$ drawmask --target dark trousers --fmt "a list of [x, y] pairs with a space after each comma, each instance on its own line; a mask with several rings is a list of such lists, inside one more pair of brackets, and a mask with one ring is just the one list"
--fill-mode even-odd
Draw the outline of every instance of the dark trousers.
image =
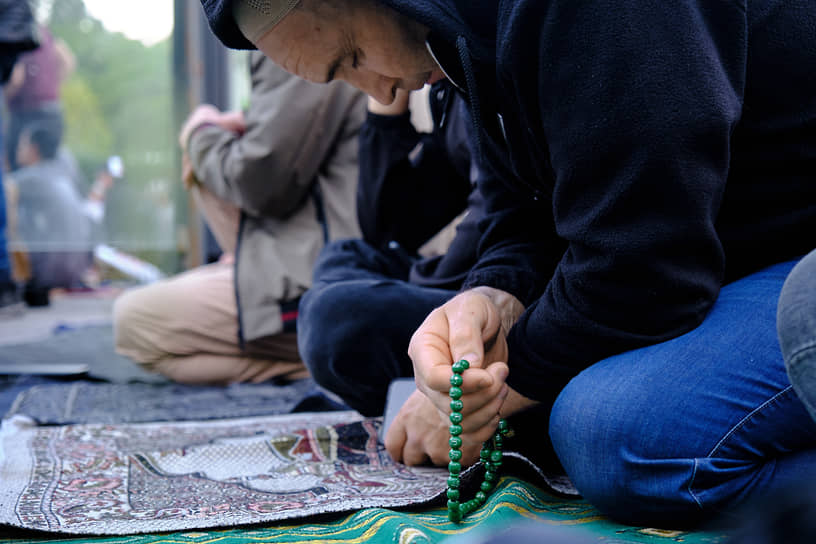
[[367, 416], [383, 415], [388, 385], [394, 378], [413, 376], [413, 368], [407, 353], [410, 337], [431, 311], [455, 295], [456, 291], [422, 287], [407, 282], [411, 260], [399, 250], [379, 250], [360, 240], [345, 240], [328, 244], [315, 265], [313, 286], [301, 299], [297, 324], [299, 352], [317, 383], [340, 396], [349, 406]]
[[[301, 299], [297, 324], [299, 350], [302, 358], [318, 384], [340, 396], [350, 407], [367, 416], [381, 416], [384, 411], [388, 386], [393, 379], [413, 376], [413, 367], [407, 351], [411, 336], [431, 311], [456, 295], [458, 291], [424, 287], [409, 283], [407, 279], [412, 260], [399, 249], [379, 250], [360, 240], [345, 240], [330, 244], [323, 250], [315, 266], [313, 286]], [[547, 472], [563, 472], [546, 432], [551, 406], [545, 403], [532, 409], [512, 416], [509, 420], [510, 426], [518, 431], [505, 447], [523, 454]]]

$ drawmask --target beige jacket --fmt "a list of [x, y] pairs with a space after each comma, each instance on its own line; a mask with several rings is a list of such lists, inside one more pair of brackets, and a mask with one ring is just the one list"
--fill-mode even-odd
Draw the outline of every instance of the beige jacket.
[[249, 108], [245, 113], [247, 128], [242, 137], [215, 126], [201, 127], [191, 136], [188, 147], [196, 177], [219, 197], [234, 204], [242, 210], [235, 262], [236, 293], [239, 311], [239, 341], [246, 342], [282, 332], [281, 303], [296, 301], [311, 284], [313, 263], [326, 240], [359, 237], [355, 200], [358, 171], [358, 132], [365, 118], [365, 96], [341, 81], [325, 85], [309, 83], [287, 73], [257, 51], [250, 55], [252, 89]]

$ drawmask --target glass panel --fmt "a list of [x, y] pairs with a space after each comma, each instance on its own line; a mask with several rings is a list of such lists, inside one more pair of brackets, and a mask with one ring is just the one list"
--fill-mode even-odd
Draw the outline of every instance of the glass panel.
[[[17, 391], [36, 383], [52, 383], [56, 374], [122, 381], [158, 379], [113, 350], [113, 301], [126, 289], [177, 273], [187, 266], [191, 252], [188, 233], [188, 199], [180, 179], [179, 124], [187, 112], [189, 66], [204, 64], [186, 60], [185, 35], [177, 39], [173, 33], [175, 13], [202, 9], [188, 0], [40, 0], [32, 3], [40, 31], [40, 48], [20, 56], [0, 98], [2, 177], [6, 206], [0, 200], [0, 234], [0, 250], [9, 249], [13, 283], [6, 280], [4, 257], [0, 253], [0, 416], [7, 411]], [[181, 33], [190, 31], [184, 22]]]
[[8, 190], [10, 219], [9, 246], [15, 257], [17, 277], [32, 291], [46, 291], [51, 288], [85, 289], [120, 281], [141, 281], [176, 272], [182, 263], [186, 198], [178, 178], [177, 116], [174, 111], [172, 61], [173, 3], [166, 0], [127, 2], [104, 0], [46, 0], [34, 4], [40, 27], [41, 48], [21, 55], [5, 91], [4, 112], [6, 164], [5, 180]]

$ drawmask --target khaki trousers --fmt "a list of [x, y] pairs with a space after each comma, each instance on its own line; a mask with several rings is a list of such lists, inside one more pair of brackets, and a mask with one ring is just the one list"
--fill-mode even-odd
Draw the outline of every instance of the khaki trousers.
[[284, 333], [252, 342], [242, 348], [238, 341], [238, 312], [234, 281], [233, 253], [237, 236], [240, 214], [238, 209], [219, 199], [200, 186], [195, 186], [192, 190], [209, 225], [225, 254], [221, 261], [200, 267], [152, 284], [132, 289], [122, 294], [114, 303], [114, 331], [117, 352], [142, 364], [146, 370], [159, 373], [175, 381], [194, 384], [213, 384], [249, 381], [258, 382], [274, 377], [301, 378], [309, 375], [299, 357], [295, 333]]

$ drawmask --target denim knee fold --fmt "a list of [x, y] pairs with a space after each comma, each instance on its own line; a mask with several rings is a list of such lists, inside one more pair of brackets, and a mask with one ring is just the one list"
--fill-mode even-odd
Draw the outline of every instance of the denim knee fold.
[[802, 259], [793, 269], [785, 281], [779, 300], [777, 314], [777, 326], [780, 344], [791, 383], [813, 418], [816, 418], [816, 249]]
[[816, 466], [816, 425], [790, 386], [776, 337], [776, 305], [783, 282], [794, 263], [784, 262], [724, 287], [712, 310], [699, 327], [673, 340], [608, 358], [584, 370], [565, 387], [554, 404], [549, 426], [553, 445], [568, 475], [581, 493], [604, 512], [627, 523], [678, 526], [698, 522], [809, 475]]

